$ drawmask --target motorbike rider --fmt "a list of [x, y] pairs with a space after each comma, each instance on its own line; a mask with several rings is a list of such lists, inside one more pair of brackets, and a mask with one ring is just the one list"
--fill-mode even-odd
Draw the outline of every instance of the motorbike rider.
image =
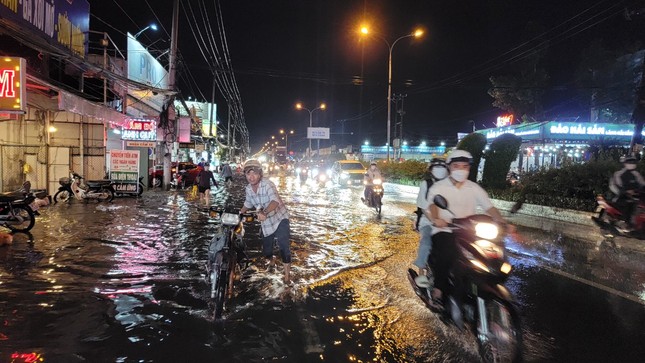
[[250, 159], [245, 162], [243, 170], [249, 184], [245, 188], [246, 198], [240, 213], [244, 213], [253, 208], [258, 209], [257, 217], [261, 224], [263, 248], [263, 254], [267, 260], [267, 266], [269, 270], [275, 266], [275, 260], [273, 254], [273, 242], [276, 238], [277, 240], [284, 269], [284, 276], [283, 280], [285, 284], [290, 284], [290, 268], [291, 260], [289, 214], [283, 202], [278, 194], [278, 190], [274, 183], [267, 179], [263, 178], [262, 166], [258, 160]]
[[445, 161], [439, 158], [433, 158], [428, 166], [428, 177], [419, 184], [419, 192], [417, 198], [417, 220], [414, 229], [420, 232], [420, 237], [416, 260], [412, 263], [417, 267], [419, 272], [415, 280], [416, 284], [420, 287], [427, 288], [430, 284], [426, 275], [427, 263], [432, 247], [432, 225], [429, 218], [430, 216], [428, 208], [430, 203], [429, 196], [429, 190], [434, 183], [447, 177], [448, 171]]
[[638, 161], [634, 156], [629, 155], [622, 158], [623, 168], [613, 174], [609, 182], [609, 189], [617, 196], [613, 199], [616, 206], [624, 216], [627, 230], [633, 226], [632, 215], [636, 204], [635, 199], [640, 191], [645, 185], [645, 181], [641, 175], [636, 169]]
[[375, 179], [382, 179], [381, 173], [377, 166], [377, 163], [374, 161], [372, 161], [369, 167], [364, 176], [364, 183], [365, 187], [364, 192], [364, 197], [361, 201], [369, 203], [374, 184]]
[[[430, 260], [434, 276], [435, 285], [431, 295], [433, 299], [433, 303], [440, 307], [443, 294], [449, 293], [449, 274], [458, 252], [452, 231], [448, 226], [453, 218], [464, 218], [476, 214], [478, 206], [497, 222], [506, 225], [504, 220], [500, 213], [492, 204], [485, 190], [476, 183], [468, 180], [472, 159], [471, 153], [463, 150], [453, 150], [446, 159], [450, 173], [449, 177], [434, 183], [430, 190], [428, 199], [431, 201], [429, 206], [430, 220], [433, 225], [432, 232], [432, 248]], [[441, 195], [447, 200], [449, 210], [440, 209], [432, 201], [436, 195]], [[510, 225], [509, 229], [512, 233], [513, 229]]]

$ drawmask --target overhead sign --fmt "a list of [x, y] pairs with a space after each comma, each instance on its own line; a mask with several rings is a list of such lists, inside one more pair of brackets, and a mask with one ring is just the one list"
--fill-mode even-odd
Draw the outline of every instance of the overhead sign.
[[26, 70], [26, 64], [25, 59], [13, 57], [4, 57], [0, 59], [0, 111], [8, 113], [24, 113], [26, 110], [26, 86], [25, 82]]
[[36, 37], [42, 38], [50, 44], [55, 46], [82, 58], [87, 54], [89, 29], [90, 7], [87, 0], [0, 0], [0, 19], [8, 19], [18, 27]]
[[485, 135], [488, 140], [492, 140], [501, 135], [507, 133], [513, 134], [522, 137], [523, 141], [534, 140], [540, 140], [587, 141], [602, 139], [630, 140], [634, 132], [634, 124], [626, 124], [595, 123], [565, 122], [553, 122], [534, 123], [515, 125], [505, 127], [475, 131]]
[[126, 144], [127, 147], [131, 147], [150, 148], [154, 148], [156, 145], [157, 144], [153, 141], [127, 141]]
[[152, 141], [156, 141], [157, 137], [157, 132], [156, 123], [154, 119], [128, 119], [126, 124], [123, 128], [121, 134], [121, 139], [124, 140]]
[[511, 125], [513, 122], [513, 116], [512, 114], [510, 115], [499, 116], [497, 119], [496, 126], [498, 127], [502, 127]]
[[330, 129], [328, 128], [316, 127], [308, 127], [307, 130], [307, 138], [310, 139], [329, 139], [330, 137]]

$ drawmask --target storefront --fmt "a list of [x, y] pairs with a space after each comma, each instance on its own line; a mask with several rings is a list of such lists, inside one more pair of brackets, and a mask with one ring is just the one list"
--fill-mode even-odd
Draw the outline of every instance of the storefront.
[[475, 131], [485, 135], [489, 144], [496, 138], [503, 134], [513, 134], [522, 138], [522, 146], [516, 162], [512, 164], [511, 170], [526, 171], [542, 167], [557, 167], [565, 160], [576, 162], [582, 162], [589, 158], [589, 145], [597, 144], [629, 147], [634, 130], [634, 124], [622, 124], [567, 122], [549, 121], [547, 122], [520, 124]]

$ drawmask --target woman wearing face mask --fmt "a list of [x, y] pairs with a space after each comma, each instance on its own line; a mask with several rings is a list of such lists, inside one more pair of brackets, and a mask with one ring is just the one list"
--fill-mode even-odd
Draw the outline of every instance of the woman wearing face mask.
[[[449, 177], [439, 181], [430, 188], [429, 196], [430, 204], [429, 208], [430, 220], [433, 224], [432, 233], [432, 250], [430, 259], [435, 281], [432, 297], [435, 304], [440, 305], [443, 293], [449, 288], [448, 275], [457, 254], [453, 233], [448, 227], [453, 218], [464, 218], [476, 214], [478, 206], [499, 223], [506, 224], [500, 213], [492, 204], [486, 192], [477, 184], [467, 179], [470, 172], [472, 157], [469, 152], [462, 150], [454, 150], [448, 155], [447, 162], [450, 173]], [[432, 203], [435, 195], [441, 195], [447, 200], [450, 211], [439, 208]]]
[[428, 264], [428, 260], [432, 247], [432, 226], [429, 219], [429, 213], [428, 208], [430, 201], [428, 198], [430, 189], [433, 184], [438, 181], [446, 178], [448, 174], [447, 166], [443, 159], [433, 158], [428, 167], [429, 177], [420, 183], [419, 188], [419, 193], [417, 199], [417, 218], [415, 230], [419, 231], [420, 235], [419, 245], [418, 249], [417, 256], [413, 263], [418, 269], [418, 275], [415, 279], [415, 283], [420, 287], [425, 288], [429, 287], [430, 283], [426, 275], [426, 271]]
[[625, 217], [626, 226], [623, 226], [623, 229], [632, 229], [632, 216], [635, 205], [635, 197], [645, 185], [645, 181], [641, 175], [636, 169], [637, 165], [637, 159], [632, 156], [627, 156], [620, 159], [623, 163], [623, 167], [620, 171], [615, 172], [610, 180], [609, 185], [610, 190], [616, 195], [614, 202], [617, 207]]

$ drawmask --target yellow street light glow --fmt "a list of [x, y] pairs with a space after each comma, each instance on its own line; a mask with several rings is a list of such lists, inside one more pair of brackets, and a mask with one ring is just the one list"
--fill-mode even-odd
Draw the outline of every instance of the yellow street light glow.
[[324, 103], [320, 103], [322, 104], [318, 107], [323, 110], [326, 109], [326, 104]]
[[360, 30], [361, 33], [366, 35], [369, 34], [369, 30], [366, 26], [362, 26]]
[[299, 110], [303, 108], [302, 104], [300, 103], [296, 103], [295, 107]]
[[417, 38], [423, 35], [424, 33], [425, 32], [421, 29], [418, 29], [413, 33], [414, 37], [418, 37]]

